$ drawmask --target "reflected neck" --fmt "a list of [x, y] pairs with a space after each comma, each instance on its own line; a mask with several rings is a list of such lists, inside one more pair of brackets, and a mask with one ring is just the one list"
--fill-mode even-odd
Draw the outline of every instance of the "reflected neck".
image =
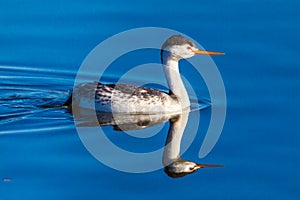
[[172, 121], [171, 119], [170, 122], [170, 126], [164, 150], [163, 157], [163, 162], [164, 166], [167, 166], [180, 159], [180, 152], [181, 140], [188, 120], [189, 112], [184, 112], [183, 114], [179, 115], [177, 119]]
[[168, 59], [163, 59], [163, 67], [164, 71], [167, 81], [170, 91], [170, 93], [175, 95], [180, 103], [182, 108], [185, 108], [190, 106], [190, 103], [188, 95], [184, 85], [181, 78], [179, 70], [178, 61], [179, 60], [171, 59], [166, 58]]

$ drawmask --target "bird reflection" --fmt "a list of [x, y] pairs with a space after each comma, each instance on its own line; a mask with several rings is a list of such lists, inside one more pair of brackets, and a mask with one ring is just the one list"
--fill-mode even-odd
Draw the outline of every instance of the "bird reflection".
[[170, 125], [162, 158], [162, 162], [164, 166], [164, 171], [169, 177], [176, 178], [182, 177], [195, 172], [196, 171], [201, 168], [207, 168], [222, 167], [222, 165], [214, 164], [202, 164], [196, 163], [192, 161], [186, 160], [180, 157], [180, 146], [181, 142], [188, 119], [191, 110], [188, 109], [180, 113], [174, 114], [161, 114], [157, 115], [135, 114], [110, 113], [102, 112], [96, 112], [97, 120], [92, 120], [95, 113], [88, 110], [80, 108], [80, 111], [77, 110], [77, 114], [76, 118], [79, 119], [79, 123], [76, 124], [79, 126], [113, 126], [115, 131], [121, 131], [140, 130], [163, 123], [169, 121]]
[[173, 178], [178, 178], [192, 173], [196, 171], [201, 168], [222, 167], [222, 165], [214, 164], [200, 164], [187, 160], [181, 158], [180, 155], [180, 146], [182, 137], [188, 120], [189, 112], [183, 112], [183, 113], [169, 120], [170, 122], [170, 127], [169, 129], [165, 147], [163, 157], [163, 163], [165, 167], [164, 172], [169, 176]]

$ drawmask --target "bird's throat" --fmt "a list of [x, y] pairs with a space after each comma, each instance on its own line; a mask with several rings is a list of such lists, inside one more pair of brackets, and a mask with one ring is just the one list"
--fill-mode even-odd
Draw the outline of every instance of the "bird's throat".
[[182, 109], [186, 108], [190, 106], [190, 102], [189, 99], [188, 94], [181, 78], [178, 65], [178, 60], [166, 59], [166, 62], [163, 63], [164, 72], [166, 77], [169, 88], [171, 93], [175, 95], [181, 105]]

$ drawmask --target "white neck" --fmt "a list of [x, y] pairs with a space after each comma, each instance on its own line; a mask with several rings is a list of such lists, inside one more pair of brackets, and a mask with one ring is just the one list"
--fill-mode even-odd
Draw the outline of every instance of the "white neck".
[[188, 120], [189, 112], [185, 112], [180, 115], [179, 116], [177, 120], [173, 122], [170, 122], [170, 127], [169, 129], [165, 147], [163, 157], [163, 162], [164, 166], [168, 166], [169, 165], [180, 158], [180, 146], [182, 137]]
[[170, 57], [166, 59], [163, 60], [167, 60], [163, 62], [163, 67], [164, 71], [167, 81], [170, 91], [177, 97], [182, 109], [183, 109], [190, 106], [190, 103], [189, 98], [187, 92], [183, 83], [179, 72], [178, 61], [173, 59], [170, 59]]

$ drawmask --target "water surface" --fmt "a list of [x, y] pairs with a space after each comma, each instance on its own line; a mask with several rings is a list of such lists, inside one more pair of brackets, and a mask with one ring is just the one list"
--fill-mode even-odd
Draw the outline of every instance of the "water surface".
[[[89, 199], [112, 198], [155, 199], [180, 198], [227, 199], [298, 199], [300, 174], [298, 169], [300, 152], [298, 119], [300, 108], [298, 104], [300, 99], [299, 62], [299, 3], [291, 1], [224, 1], [178, 1], [166, 2], [156, 1], [146, 2], [134, 1], [130, 3], [119, 1], [108, 2], [96, 1], [58, 1], [44, 2], [31, 0], [24, 2], [16, 0], [1, 2], [0, 23], [0, 158], [0, 199]], [[120, 172], [105, 166], [92, 157], [82, 144], [75, 130], [71, 115], [64, 109], [59, 107], [68, 96], [73, 84], [77, 70], [85, 57], [98, 43], [115, 34], [125, 30], [145, 26], [156, 26], [174, 29], [191, 36], [207, 49], [226, 52], [226, 56], [213, 58], [221, 72], [227, 92], [228, 108], [226, 124], [219, 141], [211, 153], [203, 159], [198, 159], [198, 151], [209, 123], [210, 109], [206, 109], [201, 112], [200, 128], [192, 145], [183, 156], [187, 159], [205, 163], [220, 163], [226, 166], [220, 169], [204, 169], [180, 179], [174, 179], [167, 177], [161, 169], [151, 173], [135, 174]], [[166, 123], [161, 132], [146, 145], [139, 140], [125, 140], [124, 147], [138, 151], [153, 149], [164, 145], [168, 124]], [[185, 67], [183, 73], [195, 87], [198, 95], [204, 99], [210, 99], [201, 79], [194, 77], [191, 68]], [[159, 62], [159, 54], [154, 53], [134, 60], [127, 58], [118, 63], [129, 69], [133, 64], [145, 61]], [[111, 129], [107, 128], [107, 133], [118, 142], [125, 136], [113, 135]], [[119, 71], [112, 71], [108, 80], [115, 80], [118, 76]]]

